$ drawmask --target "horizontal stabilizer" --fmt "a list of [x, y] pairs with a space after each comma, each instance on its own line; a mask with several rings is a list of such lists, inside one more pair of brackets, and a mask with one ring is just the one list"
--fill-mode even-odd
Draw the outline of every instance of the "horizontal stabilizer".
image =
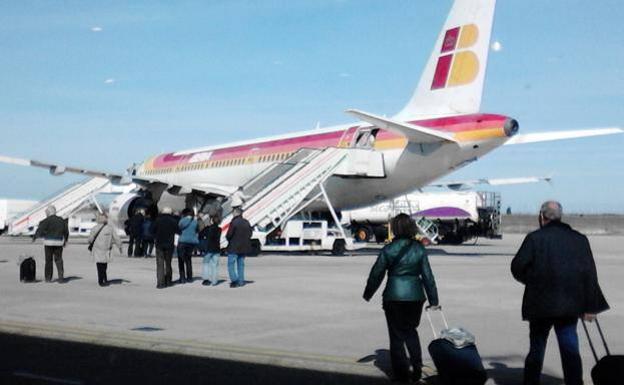
[[624, 133], [624, 131], [620, 128], [615, 127], [613, 128], [590, 129], [582, 130], [560, 131], [537, 133], [519, 134], [514, 136], [504, 144], [506, 145], [510, 145], [532, 143], [568, 139], [572, 139], [586, 137], [608, 135]]
[[382, 117], [357, 110], [346, 110], [347, 113], [372, 125], [401, 135], [407, 138], [410, 142], [419, 143], [433, 143], [445, 141], [456, 142], [451, 136], [445, 133], [427, 128]]

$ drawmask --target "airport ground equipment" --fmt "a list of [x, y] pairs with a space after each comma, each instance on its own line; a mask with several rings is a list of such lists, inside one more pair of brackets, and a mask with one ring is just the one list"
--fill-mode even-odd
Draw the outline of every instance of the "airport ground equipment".
[[501, 221], [501, 198], [499, 193], [482, 191], [459, 191], [457, 192], [417, 192], [372, 206], [354, 210], [342, 211], [342, 221], [344, 225], [349, 225], [357, 241], [370, 241], [374, 237], [381, 243], [387, 236], [387, 224], [389, 219], [400, 213], [406, 213], [411, 215], [415, 218], [422, 235], [441, 244], [459, 244], [477, 237], [496, 239], [502, 238]]
[[82, 182], [76, 183], [44, 200], [22, 214], [14, 218], [9, 222], [8, 231], [8, 235], [26, 235], [34, 233], [38, 223], [46, 217], [45, 211], [48, 206], [55, 205], [58, 215], [64, 218], [69, 217], [72, 213], [80, 209], [86, 202], [91, 203], [94, 199], [94, 195], [111, 185], [108, 179], [97, 177], [92, 177]]
[[[370, 149], [329, 147], [324, 149], [301, 149], [285, 161], [273, 165], [244, 185], [242, 190], [249, 199], [244, 202], [243, 208], [245, 217], [255, 229], [254, 236], [256, 247], [260, 244], [259, 240], [266, 238], [288, 220], [315, 201], [324, 201], [338, 227], [340, 237], [334, 240], [336, 250], [342, 250], [341, 244], [348, 250], [351, 244], [346, 242], [347, 236], [325, 191], [324, 184], [331, 176], [367, 178], [384, 178], [383, 154]], [[233, 218], [230, 198], [223, 206], [224, 218], [222, 223], [223, 233], [221, 242], [224, 247], [227, 243], [225, 236], [230, 223]]]
[[9, 222], [13, 219], [12, 218], [26, 211], [31, 208], [39, 202], [32, 200], [4, 199], [0, 199], [0, 234], [4, 233], [4, 231], [8, 229]]
[[256, 234], [260, 243], [262, 251], [283, 251], [287, 252], [302, 251], [312, 252], [321, 251], [330, 251], [335, 255], [342, 255], [347, 250], [352, 250], [364, 247], [364, 244], [354, 244], [352, 237], [344, 238], [339, 228], [330, 226], [328, 220], [318, 220], [290, 219], [284, 223], [281, 227], [276, 229], [265, 237], [261, 234]]

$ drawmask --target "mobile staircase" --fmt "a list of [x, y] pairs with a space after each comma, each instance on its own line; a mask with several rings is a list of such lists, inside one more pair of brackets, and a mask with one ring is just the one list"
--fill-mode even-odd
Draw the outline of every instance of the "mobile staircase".
[[411, 203], [407, 195], [405, 197], [405, 205], [397, 205], [397, 202], [402, 203], [402, 202], [396, 199], [391, 202], [391, 218], [401, 213], [403, 213], [407, 210], [410, 216], [415, 220], [416, 226], [420, 236], [428, 239], [432, 243], [436, 242], [439, 235], [438, 225], [433, 221], [425, 217], [419, 217], [413, 214], [418, 211], [418, 207], [414, 208]]
[[45, 209], [52, 205], [56, 207], [57, 215], [65, 218], [69, 217], [72, 213], [81, 208], [85, 203], [93, 201], [97, 205], [94, 195], [109, 186], [110, 183], [108, 179], [97, 177], [93, 177], [71, 185], [62, 191], [53, 195], [49, 198], [44, 200], [27, 211], [11, 219], [9, 223], [8, 230], [8, 235], [23, 235], [32, 234], [38, 225], [38, 223], [46, 217]]
[[[284, 161], [270, 166], [242, 187], [243, 193], [249, 197], [242, 206], [245, 217], [255, 229], [254, 239], [263, 238], [297, 213], [319, 199], [324, 200], [345, 241], [347, 237], [342, 228], [323, 184], [332, 176], [375, 178], [384, 177], [383, 154], [370, 149], [328, 147], [324, 149], [301, 149]], [[222, 236], [221, 241], [222, 247], [227, 244], [225, 236], [233, 218], [230, 198], [223, 206]]]

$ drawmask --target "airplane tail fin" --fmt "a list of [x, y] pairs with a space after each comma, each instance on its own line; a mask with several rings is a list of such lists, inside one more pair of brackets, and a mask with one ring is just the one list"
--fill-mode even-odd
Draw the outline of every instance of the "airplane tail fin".
[[414, 94], [409, 102], [394, 118], [403, 121], [424, 116], [440, 116], [454, 114], [478, 113], [480, 107], [489, 49], [490, 39], [496, 0], [455, 0], [451, 10], [442, 29]]

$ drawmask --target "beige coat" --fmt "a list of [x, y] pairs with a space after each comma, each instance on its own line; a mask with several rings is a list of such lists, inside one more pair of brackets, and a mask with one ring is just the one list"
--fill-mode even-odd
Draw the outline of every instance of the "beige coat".
[[105, 224], [98, 224], [92, 229], [88, 239], [89, 245], [93, 241], [100, 228], [104, 227], [95, 240], [91, 254], [95, 263], [109, 263], [112, 259], [112, 250], [115, 245], [118, 252], [121, 249], [122, 245], [121, 239], [115, 229], [111, 225]]

